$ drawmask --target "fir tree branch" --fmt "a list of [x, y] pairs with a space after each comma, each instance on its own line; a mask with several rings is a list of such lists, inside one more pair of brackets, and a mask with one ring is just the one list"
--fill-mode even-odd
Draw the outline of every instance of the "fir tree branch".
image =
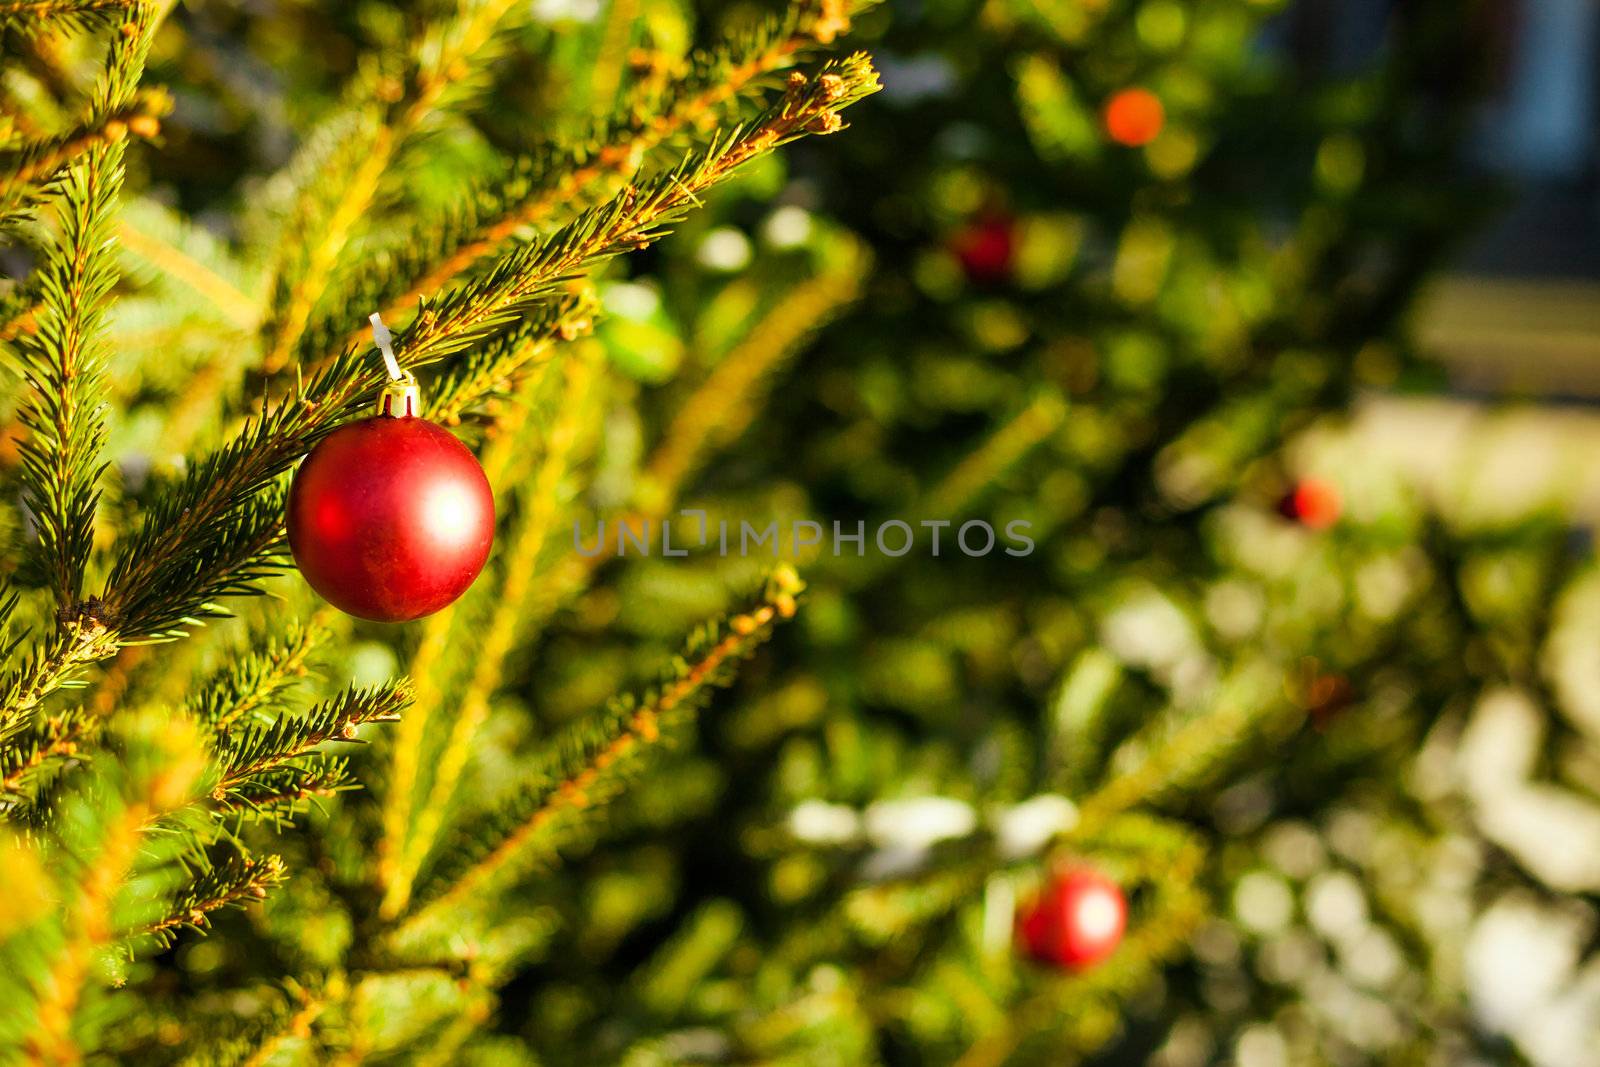
[[57, 630], [37, 641], [19, 665], [0, 677], [0, 729], [7, 728], [32, 712], [52, 693], [63, 686], [76, 682], [83, 667], [114, 654], [119, 646], [116, 635], [90, 613], [78, 617], [66, 619]]
[[[237, 1027], [226, 1036], [194, 1041], [195, 1048], [178, 1063], [181, 1067], [265, 1067], [269, 1064], [282, 1063], [287, 1043], [309, 1039], [313, 1025], [328, 1006], [325, 994], [288, 979], [268, 1007], [239, 1024], [231, 1012], [225, 1016], [226, 1023]], [[264, 991], [255, 989], [241, 992], [250, 994], [250, 1000], [259, 1001]]]
[[566, 294], [548, 306], [537, 308], [520, 327], [452, 361], [446, 371], [429, 384], [425, 401], [428, 417], [449, 425], [457, 424], [466, 413], [489, 396], [513, 392], [529, 372], [543, 365], [558, 343], [570, 342], [590, 332], [598, 307], [592, 287], [584, 286], [580, 292]]
[[216, 804], [217, 810], [225, 814], [239, 816], [253, 822], [263, 822], [278, 826], [287, 825], [311, 800], [328, 798], [357, 786], [350, 773], [347, 759], [323, 753], [310, 753], [280, 767], [254, 774], [249, 780], [230, 789]]
[[854, 246], [845, 261], [789, 290], [712, 370], [678, 410], [644, 468], [645, 492], [655, 506], [645, 507], [650, 516], [663, 515], [684, 484], [712, 452], [739, 438], [762, 408], [762, 383], [812, 334], [858, 296], [867, 265], [866, 250]]
[[674, 169], [626, 189], [603, 206], [585, 212], [550, 237], [505, 255], [478, 279], [421, 306], [414, 324], [398, 340], [395, 351], [410, 361], [427, 362], [457, 351], [495, 332], [569, 278], [625, 251], [643, 249], [665, 234], [664, 228], [699, 203], [699, 195], [728, 178], [741, 165], [807, 133], [826, 134], [844, 128], [838, 112], [878, 89], [877, 76], [863, 53], [828, 63], [814, 79], [793, 72], [783, 101], [752, 122], [714, 139], [708, 148], [688, 154]]
[[143, 0], [0, 0], [0, 32], [13, 31], [29, 35], [96, 28], [120, 19], [137, 6]]
[[549, 430], [543, 455], [527, 490], [521, 495], [525, 509], [500, 560], [500, 579], [494, 597], [494, 610], [485, 628], [474, 633], [473, 672], [459, 703], [450, 734], [437, 762], [427, 799], [416, 812], [400, 861], [388, 881], [382, 910], [391, 918], [404, 910], [417, 872], [433, 845], [467, 762], [478, 731], [489, 716], [490, 700], [499, 685], [503, 664], [518, 634], [539, 567], [540, 557], [559, 511], [560, 485], [567, 476], [571, 454], [588, 413], [584, 403], [595, 370], [586, 359], [567, 360], [557, 419]]
[[[869, 4], [839, 5], [835, 11], [819, 10], [798, 2], [781, 18], [689, 58], [686, 70], [651, 99], [649, 108], [627, 108], [586, 144], [547, 143], [518, 160], [506, 182], [473, 193], [460, 216], [431, 220], [400, 246], [391, 260], [363, 273], [361, 290], [342, 303], [361, 307], [378, 306], [387, 318], [398, 319], [523, 232], [556, 214], [591, 201], [596, 191], [635, 172], [646, 157], [685, 132], [710, 128], [763, 88], [765, 77], [784, 69], [847, 29], [850, 15]], [[344, 346], [361, 343], [363, 330], [345, 335]]]
[[[432, 714], [443, 703], [448, 654], [453, 648], [450, 637], [458, 615], [458, 604], [451, 605], [424, 620], [421, 637], [410, 663], [409, 674], [414, 680], [413, 703], [394, 733], [390, 772], [386, 785], [387, 801], [383, 809], [383, 832], [378, 845], [380, 880], [390, 893], [403, 861], [416, 805], [417, 784]], [[516, 455], [527, 443], [524, 433], [529, 421], [531, 395], [513, 403], [494, 427], [495, 435], [482, 455], [482, 465], [490, 486], [503, 486], [508, 468]]]
[[1150, 737], [1145, 755], [1134, 766], [1106, 781], [1081, 801], [1076, 834], [1094, 834], [1115, 817], [1133, 808], [1157, 803], [1174, 789], [1189, 785], [1216, 771], [1221, 761], [1269, 725], [1282, 734], [1303, 720], [1308, 710], [1292, 703], [1265, 683], [1247, 675], [1235, 680], [1236, 690], [1223, 693], [1216, 706], [1200, 712], [1163, 736]]
[[[110, 290], [117, 277], [108, 229], [122, 178], [121, 145], [94, 146], [67, 175], [60, 200], [60, 241], [41, 269], [37, 289], [41, 301], [34, 328], [14, 345], [31, 391], [19, 417], [29, 436], [21, 447], [23, 496], [40, 531], [36, 550], [61, 610], [57, 632], [41, 640], [23, 664], [0, 681], [0, 728], [16, 720], [87, 664], [112, 653], [117, 643], [100, 618], [99, 602], [80, 602], [83, 578], [93, 545], [93, 524], [99, 496], [100, 454], [106, 433], [103, 408], [103, 322]], [[141, 74], [153, 21], [152, 11], [142, 5], [131, 9], [110, 49], [105, 72], [96, 91], [95, 113], [113, 114], [132, 98]]]
[[0, 734], [0, 811], [7, 802], [23, 798], [33, 779], [51, 765], [78, 758], [82, 749], [93, 742], [100, 732], [101, 720], [81, 709], [72, 709]]
[[258, 861], [240, 852], [232, 852], [225, 863], [215, 865], [197, 875], [174, 894], [167, 904], [167, 915], [126, 936], [127, 940], [153, 939], [161, 948], [170, 947], [178, 933], [186, 929], [202, 932], [209, 924], [210, 914], [226, 907], [243, 907], [262, 899], [286, 879], [287, 874], [281, 857], [272, 854]]
[[147, 139], [156, 137], [160, 131], [159, 116], [164, 113], [168, 102], [162, 94], [147, 92], [136, 96], [132, 102], [92, 117], [76, 129], [14, 149], [0, 151], [0, 204], [14, 203], [32, 188], [46, 183], [71, 162], [95, 149], [118, 144], [131, 135]]
[[661, 686], [638, 699], [616, 700], [593, 720], [577, 724], [546, 746], [536, 777], [499, 812], [461, 827], [446, 849], [442, 862], [417, 897], [421, 904], [403, 923], [403, 928], [429, 921], [470, 896], [488, 891], [529, 863], [553, 856], [586, 813], [607, 802], [660, 741], [696, 713], [713, 687], [729, 684], [732, 664], [750, 653], [769, 636], [776, 620], [794, 615], [796, 594], [803, 586], [787, 566], [776, 571], [760, 607], [729, 619], [725, 628], [711, 624], [691, 641]]
[[126, 251], [143, 260], [182, 286], [201, 296], [232, 324], [242, 329], [253, 330], [259, 325], [260, 311], [257, 302], [243, 292], [231, 281], [175, 243], [163, 239], [123, 217], [118, 224], [118, 238]]
[[349, 688], [299, 714], [282, 716], [270, 724], [251, 724], [238, 731], [224, 729], [217, 739], [217, 761], [222, 771], [211, 795], [216, 801], [226, 803], [239, 788], [261, 775], [282, 768], [329, 740], [355, 744], [359, 727], [372, 722], [396, 722], [411, 700], [411, 686], [405, 681], [368, 688]]
[[[384, 379], [380, 366], [349, 351], [321, 371], [298, 398], [281, 401], [250, 423], [240, 436], [196, 466], [146, 514], [138, 532], [124, 544], [107, 585], [106, 604], [128, 640], [174, 636], [199, 617], [218, 613], [212, 602], [219, 596], [251, 592], [255, 580], [273, 570], [274, 509], [261, 507], [257, 495], [320, 438], [354, 414]], [[831, 132], [843, 126], [836, 112], [877, 88], [876, 76], [863, 55], [829, 64], [814, 80], [795, 74], [783, 103], [706, 152], [693, 154], [679, 167], [583, 216], [545, 242], [511, 255], [482, 280], [427, 307], [396, 345], [405, 365], [419, 368], [465, 347], [541, 303], [569, 276], [628, 249], [643, 247], [663, 234], [658, 227], [680, 216], [707, 188], [725, 179], [738, 165], [808, 132]]]
[[113, 945], [115, 936], [111, 913], [112, 904], [137, 856], [148, 811], [144, 805], [131, 805], [109, 824], [92, 864], [87, 865], [66, 918], [67, 943], [54, 960], [35, 1009], [35, 1026], [26, 1043], [26, 1051], [37, 1063], [76, 1063], [79, 1053], [70, 1029], [97, 953]]
[[24, 501], [37, 522], [39, 557], [59, 606], [71, 607], [81, 596], [84, 571], [90, 555], [106, 431], [103, 408], [105, 344], [101, 336], [109, 294], [116, 280], [114, 256], [108, 246], [110, 217], [121, 181], [120, 147], [95, 148], [64, 182], [60, 213], [61, 241], [40, 270], [41, 305], [34, 332], [20, 338], [16, 348], [30, 394], [18, 418], [29, 434], [20, 449]]
[[329, 635], [321, 612], [308, 623], [292, 620], [282, 636], [264, 635], [265, 648], [236, 656], [189, 697], [184, 709], [201, 721], [222, 729], [271, 705], [276, 696], [307, 673], [306, 662], [315, 647]]
[[104, 764], [96, 788], [75, 797], [76, 812], [60, 821], [67, 834], [57, 855], [72, 873], [62, 878], [61, 906], [58, 917], [63, 942], [52, 949], [44, 978], [32, 985], [31, 1022], [22, 1046], [32, 1062], [75, 1063], [80, 1056], [72, 1028], [97, 959], [119, 940], [114, 907], [136, 865], [146, 840], [146, 828], [156, 819], [184, 804], [206, 763], [197, 737], [180, 722], [150, 718], [122, 739], [122, 759]]
[[1036, 396], [1022, 411], [1005, 423], [934, 486], [911, 510], [917, 516], [954, 516], [966, 514], [975, 499], [1004, 472], [1044, 441], [1061, 426], [1065, 419], [1067, 408], [1065, 401], [1054, 391], [1045, 391]]
[[[502, 21], [518, 5], [517, 0], [463, 0], [453, 17], [423, 36], [413, 57], [413, 75], [394, 103], [381, 106], [381, 117], [361, 122], [360, 150], [353, 173], [323, 175], [311, 183], [298, 213], [309, 222], [295, 228], [310, 238], [309, 246], [295, 256], [290, 272], [278, 278], [274, 312], [266, 326], [264, 369], [270, 374], [288, 363], [337, 262], [359, 222], [374, 201], [385, 173], [399, 149], [440, 105], [449, 89], [473, 73]], [[379, 101], [395, 92], [393, 77], [378, 74], [368, 88]], [[330, 203], [322, 199], [328, 191], [334, 194]], [[343, 152], [336, 159], [350, 158]]]

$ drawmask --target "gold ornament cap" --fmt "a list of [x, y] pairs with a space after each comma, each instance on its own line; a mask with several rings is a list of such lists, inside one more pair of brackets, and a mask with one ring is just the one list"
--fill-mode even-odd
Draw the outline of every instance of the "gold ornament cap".
[[380, 392], [376, 407], [378, 415], [393, 417], [420, 417], [420, 391], [414, 377], [408, 374], [401, 380], [387, 382]]

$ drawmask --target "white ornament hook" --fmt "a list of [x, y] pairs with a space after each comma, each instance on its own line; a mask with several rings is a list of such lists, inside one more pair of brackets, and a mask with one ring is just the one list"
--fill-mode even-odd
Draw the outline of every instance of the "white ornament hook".
[[406, 377], [399, 365], [392, 346], [392, 334], [384, 324], [378, 312], [374, 312], [369, 316], [374, 340], [384, 359], [389, 374], [394, 381], [404, 381]]

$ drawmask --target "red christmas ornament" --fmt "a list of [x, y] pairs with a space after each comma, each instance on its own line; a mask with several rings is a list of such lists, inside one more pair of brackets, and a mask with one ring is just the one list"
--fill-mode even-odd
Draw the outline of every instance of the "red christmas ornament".
[[1129, 147], [1143, 146], [1154, 140], [1163, 129], [1165, 117], [1164, 108], [1159, 98], [1147, 89], [1135, 87], [1121, 90], [1113, 95], [1106, 104], [1103, 117], [1106, 130], [1111, 139], [1117, 143]]
[[482, 469], [471, 452], [446, 430], [418, 416], [417, 387], [406, 379], [391, 384], [380, 397], [378, 415], [343, 426], [319, 443], [306, 457], [294, 476], [288, 499], [287, 532], [294, 559], [307, 582], [326, 600], [350, 615], [376, 622], [411, 621], [438, 611], [458, 598], [480, 573], [492, 544], [495, 520], [493, 495]]
[[1075, 868], [1053, 877], [1036, 899], [1022, 909], [1018, 919], [1018, 935], [1024, 949], [1035, 960], [1074, 970], [1084, 970], [1101, 962], [1113, 952], [1121, 941], [1127, 922], [1127, 904], [1120, 887], [1108, 877], [1093, 869]]
[[1342, 506], [1341, 497], [1335, 485], [1323, 479], [1310, 477], [1300, 480], [1280, 502], [1279, 511], [1285, 517], [1311, 529], [1325, 529], [1332, 526], [1339, 518]]
[[968, 223], [952, 235], [949, 246], [957, 257], [969, 281], [984, 285], [1000, 283], [1009, 280], [1012, 274], [1017, 241], [1015, 220], [1003, 214], [989, 214]]

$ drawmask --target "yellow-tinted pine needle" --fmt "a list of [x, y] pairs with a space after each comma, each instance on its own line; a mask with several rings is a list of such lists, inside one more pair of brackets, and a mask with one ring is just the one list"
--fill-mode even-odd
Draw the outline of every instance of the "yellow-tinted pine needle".
[[495, 610], [486, 629], [474, 632], [474, 671], [463, 695], [427, 799], [417, 813], [398, 872], [388, 880], [383, 912], [390, 917], [399, 914], [408, 902], [412, 883], [438, 832], [472, 749], [475, 735], [488, 716], [491, 699], [499, 683], [503, 664], [521, 630], [527, 600], [539, 574], [539, 558], [560, 511], [560, 485], [567, 475], [571, 456], [587, 414], [585, 400], [595, 371], [590, 360], [578, 357], [565, 361], [559, 418], [550, 431], [541, 461], [524, 497], [526, 510], [503, 556], [503, 576], [495, 598]]
[[[421, 757], [432, 715], [442, 702], [451, 629], [457, 613], [453, 604], [423, 621], [421, 637], [408, 671], [414, 687], [413, 703], [394, 731], [393, 764], [388, 786], [388, 802], [384, 807], [384, 825], [378, 848], [380, 880], [386, 885], [386, 897], [407, 892], [410, 877], [404, 873], [404, 859], [409, 853], [408, 839], [412, 829]], [[540, 379], [531, 377], [516, 398], [502, 409], [493, 437], [481, 458], [484, 473], [492, 486], [504, 486], [507, 469], [525, 446], [524, 433], [530, 415], [531, 401]]]
[[259, 324], [260, 310], [258, 304], [229, 281], [179, 248], [144, 231], [125, 218], [119, 221], [117, 233], [122, 244], [137, 255], [147, 260], [165, 274], [201, 295], [227, 319], [242, 329], [252, 330]]

